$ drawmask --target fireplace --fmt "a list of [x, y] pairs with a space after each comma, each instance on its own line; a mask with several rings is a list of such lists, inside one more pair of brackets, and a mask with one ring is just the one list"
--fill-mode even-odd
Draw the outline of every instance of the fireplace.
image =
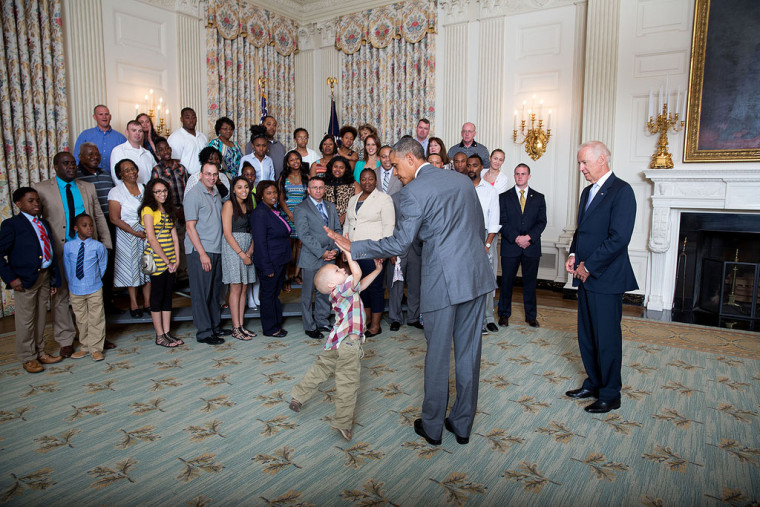
[[694, 213], [686, 212], [680, 214], [679, 242], [675, 290], [673, 302], [672, 318], [677, 321], [740, 329], [760, 331], [760, 313], [757, 290], [760, 267], [760, 214], [718, 213]]

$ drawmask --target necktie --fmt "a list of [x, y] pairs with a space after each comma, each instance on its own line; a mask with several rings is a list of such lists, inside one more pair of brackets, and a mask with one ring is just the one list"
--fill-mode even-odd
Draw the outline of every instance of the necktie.
[[389, 182], [390, 171], [385, 171], [384, 169], [383, 174], [383, 180], [382, 184], [383, 192], [386, 193], [388, 192], [388, 188]]
[[321, 202], [319, 203], [318, 204], [318, 209], [321, 215], [326, 226], [328, 225], [328, 216], [324, 208], [324, 204]]
[[524, 212], [525, 204], [526, 202], [524, 194], [525, 190], [521, 190], [519, 191], [520, 195], [520, 202], [521, 212]]
[[75, 206], [73, 194], [71, 190], [71, 183], [66, 183], [66, 195], [68, 211], [68, 234], [71, 239], [75, 237], [74, 225], [75, 227]]
[[52, 251], [50, 241], [48, 237], [45, 229], [41, 222], [35, 217], [33, 220], [33, 222], [37, 228], [42, 242], [43, 257], [43, 261], [47, 261], [51, 259], [52, 255]]
[[80, 280], [84, 278], [84, 262], [85, 246], [84, 242], [82, 242], [78, 251], [76, 266], [76, 278]]
[[586, 206], [583, 211], [586, 211], [590, 205], [596, 194], [598, 190], [598, 183], [594, 183], [594, 184], [590, 190]]

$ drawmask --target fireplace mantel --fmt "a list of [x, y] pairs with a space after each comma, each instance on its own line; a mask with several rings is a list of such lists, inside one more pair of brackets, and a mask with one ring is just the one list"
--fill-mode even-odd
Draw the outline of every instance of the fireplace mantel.
[[650, 256], [645, 301], [648, 310], [660, 311], [672, 309], [677, 265], [680, 216], [681, 211], [724, 212], [760, 212], [760, 169], [741, 169], [717, 170], [693, 169], [650, 169], [643, 172], [646, 178], [653, 182], [651, 231], [649, 241]]

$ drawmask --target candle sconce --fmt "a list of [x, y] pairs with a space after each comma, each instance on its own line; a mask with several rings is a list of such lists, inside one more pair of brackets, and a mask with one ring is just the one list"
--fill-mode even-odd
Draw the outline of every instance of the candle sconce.
[[[161, 96], [159, 99], [158, 105], [155, 104], [154, 89], [150, 89], [148, 94], [144, 95], [144, 107], [154, 126], [155, 133], [162, 137], [168, 137], [171, 133], [168, 123], [169, 114], [169, 110], [163, 102], [163, 98]], [[135, 112], [136, 116], [139, 114], [140, 106], [139, 104], [135, 104]]]
[[[542, 99], [539, 103], [539, 112], [537, 116], [532, 107], [528, 111], [529, 128], [526, 129], [525, 108], [528, 102], [523, 100], [523, 114], [520, 123], [519, 134], [522, 140], [518, 141], [517, 117], [517, 111], [514, 112], [513, 141], [517, 144], [525, 144], [525, 152], [535, 161], [539, 159], [546, 151], [551, 134], [551, 130], [548, 125], [551, 120], [551, 110], [548, 111], [548, 120], [546, 126], [546, 130], [544, 130], [544, 121], [541, 115], [543, 104]], [[532, 106], [534, 105], [536, 96], [534, 94]]]
[[[659, 93], [659, 101], [655, 105], [653, 91], [650, 89], [649, 102], [649, 112], [647, 124], [649, 134], [659, 134], [656, 151], [652, 156], [649, 168], [654, 169], [669, 169], [674, 167], [671, 154], [668, 150], [669, 144], [667, 132], [678, 133], [683, 129], [685, 122], [679, 118], [685, 116], [686, 104], [686, 93], [682, 94], [679, 86], [675, 99], [675, 111], [669, 110], [668, 102], [671, 96], [668, 77], [664, 91], [660, 86]], [[660, 113], [654, 114], [659, 109]]]

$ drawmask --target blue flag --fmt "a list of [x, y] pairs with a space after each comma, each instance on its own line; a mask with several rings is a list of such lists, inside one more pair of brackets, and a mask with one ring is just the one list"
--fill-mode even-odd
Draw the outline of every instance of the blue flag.
[[261, 113], [260, 124], [263, 123], [263, 122], [268, 115], [267, 106], [266, 94], [262, 90], [261, 101]]
[[340, 129], [337, 115], [335, 102], [334, 97], [331, 97], [331, 110], [330, 117], [327, 134], [333, 136], [337, 142], [339, 130]]

